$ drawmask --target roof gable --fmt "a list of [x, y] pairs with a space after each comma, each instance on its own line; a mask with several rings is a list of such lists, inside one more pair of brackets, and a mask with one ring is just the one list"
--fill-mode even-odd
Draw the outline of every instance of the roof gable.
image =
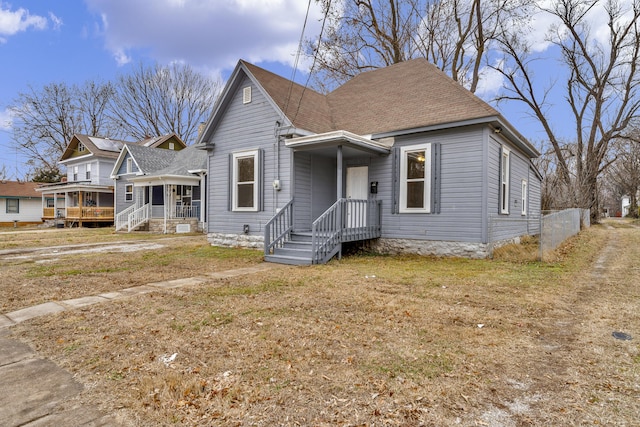
[[[74, 134], [61, 157], [59, 162], [63, 162], [74, 158], [93, 155], [93, 156], [114, 159], [118, 157], [120, 152], [126, 141], [115, 140], [107, 138], [94, 137], [80, 134]], [[84, 147], [84, 150], [79, 150], [78, 147]]]

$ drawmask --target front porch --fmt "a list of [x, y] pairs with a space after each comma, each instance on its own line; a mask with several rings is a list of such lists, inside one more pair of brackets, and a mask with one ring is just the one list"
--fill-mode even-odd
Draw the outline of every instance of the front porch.
[[204, 231], [204, 218], [202, 194], [200, 185], [192, 185], [164, 182], [160, 185], [145, 185], [138, 182], [132, 190], [131, 197], [134, 203], [116, 214], [115, 221], [116, 231], [126, 231], [143, 230], [158, 233], [176, 233]]
[[76, 184], [60, 184], [37, 189], [42, 195], [42, 220], [46, 222], [54, 222], [58, 225], [62, 225], [66, 227], [91, 225], [96, 226], [108, 226], [113, 224], [114, 220], [113, 193], [113, 187]]
[[322, 264], [327, 262], [336, 255], [340, 258], [342, 253], [342, 244], [355, 241], [364, 241], [381, 237], [381, 201], [377, 200], [349, 199], [342, 198], [337, 201], [313, 222], [310, 231], [294, 231], [294, 200], [286, 204], [265, 226], [264, 249], [265, 261], [279, 263], [299, 265]]

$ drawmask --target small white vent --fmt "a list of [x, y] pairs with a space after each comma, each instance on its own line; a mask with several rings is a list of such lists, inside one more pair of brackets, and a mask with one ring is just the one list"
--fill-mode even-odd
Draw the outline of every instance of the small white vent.
[[190, 233], [191, 229], [190, 224], [177, 224], [176, 227], [176, 233]]
[[243, 104], [247, 104], [251, 102], [251, 86], [250, 86], [243, 88]]

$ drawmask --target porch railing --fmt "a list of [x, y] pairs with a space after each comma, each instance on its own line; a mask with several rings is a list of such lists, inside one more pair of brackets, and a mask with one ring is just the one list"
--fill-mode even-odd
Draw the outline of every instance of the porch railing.
[[146, 204], [141, 207], [135, 210], [128, 215], [128, 231], [130, 232], [148, 221], [150, 216], [150, 204]]
[[66, 218], [69, 219], [88, 220], [95, 219], [99, 220], [110, 219], [114, 218], [114, 207], [66, 207]]
[[129, 214], [136, 209], [136, 205], [132, 203], [132, 205], [128, 207], [122, 211], [117, 214], [115, 218], [115, 232], [125, 228], [128, 228]]
[[325, 263], [341, 250], [341, 243], [346, 242], [373, 239], [381, 236], [381, 201], [377, 200], [343, 199], [339, 199], [319, 217], [312, 223], [312, 260], [313, 264]]
[[293, 199], [282, 208], [276, 214], [271, 220], [265, 224], [265, 229], [264, 254], [267, 255], [271, 254], [275, 248], [282, 247], [290, 238], [293, 227]]
[[200, 218], [200, 207], [191, 205], [177, 205], [175, 211], [174, 218]]

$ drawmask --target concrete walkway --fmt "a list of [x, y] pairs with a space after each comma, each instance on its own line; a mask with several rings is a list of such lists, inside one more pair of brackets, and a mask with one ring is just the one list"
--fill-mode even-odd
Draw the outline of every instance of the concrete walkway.
[[120, 426], [116, 419], [93, 408], [72, 406], [65, 403], [83, 391], [83, 385], [74, 380], [72, 375], [48, 359], [41, 358], [28, 346], [18, 340], [9, 338], [9, 326], [37, 317], [142, 294], [170, 289], [203, 284], [211, 280], [235, 277], [283, 267], [278, 264], [263, 263], [255, 266], [212, 273], [201, 276], [154, 283], [123, 289], [119, 291], [55, 302], [49, 302], [0, 315], [0, 426], [7, 427], [27, 426], [31, 427], [48, 426], [64, 426], [68, 427], [87, 426]]

